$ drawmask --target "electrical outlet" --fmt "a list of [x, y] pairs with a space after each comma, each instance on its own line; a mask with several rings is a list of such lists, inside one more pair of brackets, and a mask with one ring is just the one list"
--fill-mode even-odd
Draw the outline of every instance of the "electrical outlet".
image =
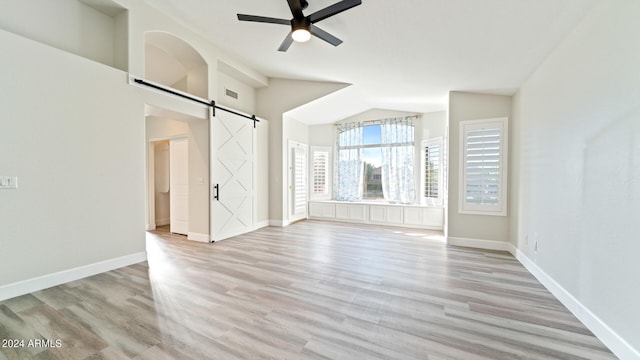
[[0, 176], [0, 189], [17, 189], [17, 176]]

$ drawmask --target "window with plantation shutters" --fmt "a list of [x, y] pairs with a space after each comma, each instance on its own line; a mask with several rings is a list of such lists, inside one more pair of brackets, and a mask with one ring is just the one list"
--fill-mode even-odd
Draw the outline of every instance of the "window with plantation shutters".
[[423, 203], [427, 205], [441, 206], [442, 204], [443, 165], [443, 138], [440, 138], [422, 141], [423, 161]]
[[305, 159], [307, 155], [306, 152], [306, 148], [298, 147], [294, 149], [293, 160], [293, 184], [294, 188], [293, 199], [294, 202], [293, 207], [293, 214], [301, 214], [306, 212], [307, 202], [307, 171], [305, 167], [306, 163]]
[[506, 215], [506, 197], [507, 165], [506, 161], [507, 147], [507, 117], [498, 119], [493, 119], [466, 121], [460, 122], [460, 152], [461, 156], [460, 169], [460, 177], [459, 212], [463, 214]]
[[311, 165], [310, 169], [311, 173], [310, 175], [311, 183], [311, 198], [318, 199], [330, 199], [332, 195], [331, 190], [332, 179], [330, 174], [331, 164], [331, 148], [327, 147], [311, 146]]

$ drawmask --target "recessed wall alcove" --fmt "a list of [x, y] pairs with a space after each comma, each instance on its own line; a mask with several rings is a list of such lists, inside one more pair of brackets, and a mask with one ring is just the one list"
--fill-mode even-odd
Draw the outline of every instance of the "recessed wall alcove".
[[112, 0], [71, 0], [69, 1], [11, 1], [11, 11], [0, 11], [0, 28], [27, 38], [123, 71], [128, 71], [128, 10]]
[[202, 56], [190, 45], [185, 41], [176, 36], [166, 32], [157, 31], [145, 32], [145, 79], [152, 81], [199, 97], [208, 99], [208, 65]]

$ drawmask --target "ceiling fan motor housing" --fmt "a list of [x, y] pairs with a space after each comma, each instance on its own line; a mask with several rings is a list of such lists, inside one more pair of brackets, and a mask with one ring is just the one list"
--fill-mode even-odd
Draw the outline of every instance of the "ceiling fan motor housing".
[[291, 20], [292, 30], [294, 31], [300, 29], [304, 29], [308, 31], [309, 31], [311, 23], [309, 17], [299, 18], [295, 18], [295, 17]]

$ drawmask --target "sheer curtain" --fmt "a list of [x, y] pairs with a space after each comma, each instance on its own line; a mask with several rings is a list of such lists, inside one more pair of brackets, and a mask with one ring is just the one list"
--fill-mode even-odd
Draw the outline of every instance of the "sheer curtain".
[[384, 198], [391, 203], [409, 204], [415, 202], [414, 169], [414, 132], [413, 117], [395, 118], [384, 119], [381, 124], [382, 164], [382, 183]]
[[337, 164], [335, 194], [335, 199], [341, 201], [357, 201], [362, 199], [363, 191], [363, 171], [362, 148], [364, 141], [363, 123], [357, 122], [352, 123], [338, 124], [337, 128], [338, 132], [338, 139], [336, 159]]

